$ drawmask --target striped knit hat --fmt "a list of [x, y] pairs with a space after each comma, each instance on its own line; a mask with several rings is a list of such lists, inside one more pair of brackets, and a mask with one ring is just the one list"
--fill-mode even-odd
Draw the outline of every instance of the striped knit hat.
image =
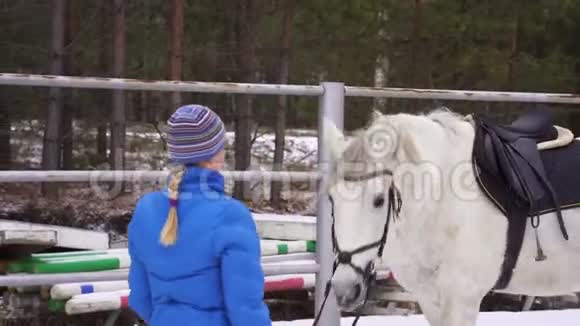
[[168, 146], [169, 158], [172, 162], [187, 165], [209, 160], [224, 148], [225, 138], [225, 127], [219, 116], [213, 111], [206, 106], [192, 104], [178, 108], [168, 120], [168, 137], [167, 142]]

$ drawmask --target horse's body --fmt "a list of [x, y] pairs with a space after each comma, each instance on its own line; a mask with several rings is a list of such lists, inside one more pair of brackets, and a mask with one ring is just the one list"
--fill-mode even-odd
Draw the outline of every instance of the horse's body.
[[[392, 270], [400, 284], [415, 296], [426, 318], [432, 326], [475, 326], [481, 300], [494, 286], [500, 275], [506, 247], [507, 219], [482, 192], [476, 183], [471, 163], [474, 135], [474, 127], [467, 119], [446, 111], [438, 111], [426, 116], [405, 114], [377, 116], [369, 127], [348, 142], [333, 125], [325, 125], [325, 145], [330, 146], [337, 169], [346, 173], [366, 173], [386, 168], [393, 172], [393, 176], [381, 175], [357, 182], [345, 181], [336, 170], [330, 180], [329, 191], [334, 207], [336, 239], [342, 250], [350, 250], [380, 239], [386, 222], [387, 206], [376, 199], [385, 194], [391, 183], [400, 191], [402, 206], [398, 218], [391, 219], [381, 263]], [[570, 238], [566, 241], [562, 236], [554, 212], [541, 216], [538, 233], [547, 260], [536, 262], [537, 249], [535, 232], [528, 222], [521, 252], [510, 283], [500, 292], [537, 296], [561, 295], [580, 291], [580, 209], [569, 209], [562, 212]], [[347, 265], [338, 265], [332, 284], [340, 306], [345, 310], [353, 310], [363, 301], [366, 290], [362, 277]], [[377, 249], [353, 255], [352, 262], [361, 268], [377, 257]], [[353, 162], [364, 163], [363, 167], [348, 167]]]

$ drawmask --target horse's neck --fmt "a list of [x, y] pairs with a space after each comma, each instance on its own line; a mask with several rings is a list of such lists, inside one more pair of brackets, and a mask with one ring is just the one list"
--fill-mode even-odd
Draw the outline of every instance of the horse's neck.
[[[442, 188], [442, 196], [439, 200], [415, 198], [410, 192], [414, 189], [407, 184], [399, 186], [403, 200], [401, 214], [398, 220], [391, 224], [384, 256], [378, 263], [379, 266], [387, 267], [406, 277], [408, 282], [415, 282], [423, 275], [434, 273], [447, 261], [453, 261], [454, 248], [460, 243], [468, 243], [479, 236], [482, 243], [486, 241], [480, 230], [488, 228], [493, 217], [495, 209], [476, 184], [471, 159], [473, 146], [474, 132], [469, 123], [459, 124], [447, 143], [434, 144], [444, 153], [445, 160], [436, 163], [442, 165], [442, 177], [445, 182]], [[462, 187], [468, 187], [467, 194], [463, 193]]]
[[393, 225], [393, 236], [399, 244], [407, 253], [411, 250], [426, 250], [421, 243], [431, 246], [440, 241], [439, 237], [452, 221], [452, 217], [447, 215], [453, 212], [458, 200], [463, 200], [457, 195], [462, 195], [461, 191], [468, 191], [464, 187], [469, 187], [471, 191], [480, 191], [477, 189], [473, 190], [471, 183], [475, 181], [471, 163], [471, 154], [473, 146], [473, 128], [467, 123], [458, 125], [458, 129], [443, 137], [424, 137], [416, 141], [422, 148], [426, 148], [422, 162], [409, 167], [417, 169], [411, 172], [415, 176], [400, 179], [398, 185], [403, 201], [400, 217]]

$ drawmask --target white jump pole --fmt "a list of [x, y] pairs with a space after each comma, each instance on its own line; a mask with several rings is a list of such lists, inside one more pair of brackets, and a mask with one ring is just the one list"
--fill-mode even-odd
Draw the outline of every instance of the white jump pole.
[[[316, 238], [317, 240], [316, 252], [319, 269], [316, 279], [315, 294], [315, 312], [319, 311], [323, 301], [326, 283], [332, 275], [332, 270], [334, 258], [334, 254], [332, 246], [330, 206], [327, 196], [324, 190], [328, 174], [328, 169], [330, 161], [330, 154], [329, 149], [324, 147], [322, 140], [323, 131], [323, 119], [326, 118], [331, 121], [341, 130], [343, 129], [345, 89], [343, 83], [329, 82], [323, 82], [322, 85], [324, 92], [319, 101], [318, 149], [319, 171], [321, 179], [318, 201], [317, 232]], [[340, 314], [338, 310], [336, 300], [332, 289], [320, 318], [320, 325], [325, 326], [335, 326], [340, 325]]]
[[[129, 269], [113, 270], [93, 272], [65, 273], [37, 274], [12, 274], [0, 276], [0, 287], [17, 287], [30, 286], [51, 285], [63, 283], [93, 282], [106, 281], [123, 281], [128, 279]], [[265, 276], [292, 274], [315, 273], [319, 270], [319, 265], [315, 262], [298, 262], [294, 263], [262, 263], [262, 268], [264, 272]]]

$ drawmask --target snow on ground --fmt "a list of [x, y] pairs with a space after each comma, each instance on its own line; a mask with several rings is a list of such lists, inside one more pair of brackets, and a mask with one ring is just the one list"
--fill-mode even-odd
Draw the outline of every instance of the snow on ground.
[[[167, 167], [163, 136], [159, 131], [164, 132], [165, 126], [159, 126], [158, 130], [151, 124], [139, 123], [141, 124], [127, 126], [126, 137], [126, 170], [163, 170]], [[21, 121], [12, 121], [11, 130], [12, 159], [16, 169], [41, 169], [44, 122], [39, 120], [25, 120]], [[316, 130], [288, 129], [286, 133], [283, 171], [311, 171], [316, 168], [318, 140]], [[74, 133], [73, 144], [73, 170], [109, 170], [108, 163], [102, 163], [104, 158], [96, 156], [96, 128], [76, 119], [73, 124]], [[300, 214], [312, 214], [315, 210], [316, 182], [291, 184], [284, 184], [282, 189], [285, 211]], [[251, 149], [251, 164], [248, 170], [257, 171], [271, 171], [275, 145], [275, 138], [272, 132], [265, 133], [260, 129]], [[256, 180], [250, 184], [253, 209], [270, 211], [269, 203], [271, 182]], [[234, 152], [235, 132], [226, 132], [226, 170], [235, 170]], [[0, 214], [14, 214], [25, 209], [26, 205], [10, 205], [10, 207], [0, 207]], [[234, 181], [227, 178], [225, 187], [227, 192], [232, 193]], [[99, 215], [108, 212], [116, 214], [110, 206], [98, 212]], [[73, 205], [83, 200], [76, 195], [70, 198]], [[134, 189], [139, 190], [142, 185], [137, 181]], [[101, 190], [91, 186], [90, 192]], [[0, 186], [0, 195], [5, 195], [4, 191]], [[22, 203], [22, 200], [14, 199], [15, 203]], [[122, 208], [130, 211], [130, 206]], [[122, 216], [128, 214], [123, 211]]]
[[[160, 134], [152, 128], [141, 126], [129, 126], [126, 133], [127, 137], [127, 169], [158, 169], [163, 168], [165, 152]], [[16, 161], [30, 168], [39, 168], [42, 156], [42, 124], [38, 121], [13, 122], [12, 128], [13, 134], [11, 140], [14, 150]], [[284, 161], [285, 166], [307, 170], [315, 167], [317, 159], [317, 149], [318, 145], [317, 130], [289, 129], [285, 138], [286, 144], [285, 148]], [[252, 162], [252, 168], [270, 170], [274, 154], [274, 142], [275, 138], [273, 133], [258, 133], [251, 150]], [[74, 127], [75, 131], [74, 148], [76, 157], [87, 156], [94, 152], [95, 142], [95, 129], [87, 128], [75, 120]], [[235, 132], [226, 132], [226, 149], [230, 151], [234, 148]], [[229, 163], [233, 165], [233, 160]]]
[[[159, 133], [152, 125], [142, 124], [127, 127], [126, 136], [126, 170], [162, 170], [167, 168], [163, 137]], [[36, 120], [29, 121], [14, 121], [11, 127], [13, 132], [11, 139], [13, 160], [19, 169], [41, 169], [42, 154], [43, 122]], [[283, 171], [311, 171], [316, 169], [318, 140], [316, 130], [288, 129], [286, 133]], [[108, 163], [100, 164], [102, 158], [96, 158], [96, 131], [94, 127], [86, 126], [83, 122], [75, 121], [73, 145], [74, 153], [74, 169], [85, 170], [109, 170]], [[257, 171], [271, 171], [275, 145], [275, 138], [273, 133], [259, 131], [251, 149], [251, 164], [248, 170]], [[283, 185], [282, 198], [292, 205], [296, 204], [302, 208], [296, 213], [305, 214], [314, 212], [316, 182], [309, 185], [303, 184]], [[270, 183], [257, 180], [251, 184], [252, 194], [253, 203], [264, 203], [270, 199]], [[235, 170], [234, 154], [235, 132], [226, 132], [226, 170]], [[226, 182], [226, 191], [232, 192], [234, 184], [233, 180], [229, 178]], [[164, 131], [164, 127], [160, 125], [159, 130]]]
[[[286, 135], [285, 140], [286, 143], [284, 157], [284, 163], [287, 165], [301, 165], [313, 167], [316, 163], [317, 159], [317, 153], [318, 141], [317, 136], [301, 135], [297, 136], [291, 135]], [[252, 148], [252, 156], [257, 159], [260, 163], [265, 163], [269, 165], [273, 161], [275, 145], [275, 135], [267, 133], [257, 136]], [[229, 131], [226, 135], [227, 142], [230, 147], [234, 145], [235, 134]]]
[[[572, 310], [535, 311], [525, 312], [486, 312], [480, 313], [477, 326], [576, 326], [580, 325], [580, 310], [574, 309]], [[410, 315], [408, 316], [377, 316], [361, 317], [357, 325], [362, 326], [429, 326], [423, 315]], [[289, 321], [273, 322], [273, 326], [312, 326], [312, 320], [300, 320], [296, 321]], [[348, 326], [352, 325], [353, 317], [341, 319], [341, 326]]]

